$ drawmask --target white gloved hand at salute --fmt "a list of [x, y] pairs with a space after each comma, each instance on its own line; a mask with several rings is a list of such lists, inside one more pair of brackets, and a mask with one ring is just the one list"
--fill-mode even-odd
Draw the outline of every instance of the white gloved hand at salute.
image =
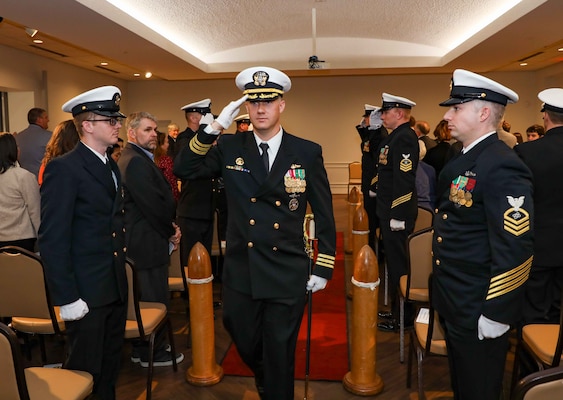
[[237, 100], [232, 101], [226, 106], [223, 109], [220, 114], [214, 121], [219, 124], [223, 129], [227, 129], [231, 125], [233, 120], [238, 114], [241, 106], [246, 100], [248, 96], [246, 94]]

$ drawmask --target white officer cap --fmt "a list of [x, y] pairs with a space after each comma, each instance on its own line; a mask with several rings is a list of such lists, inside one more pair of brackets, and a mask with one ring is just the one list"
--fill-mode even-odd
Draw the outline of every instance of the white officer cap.
[[368, 104], [365, 104], [364, 107], [364, 112], [365, 110], [363, 117], [367, 117], [370, 116], [373, 111], [378, 111], [382, 108]]
[[187, 113], [188, 112], [197, 112], [203, 115], [208, 114], [206, 113], [211, 113], [211, 100], [209, 99], [206, 99], [188, 104], [180, 108], [183, 110]]
[[415, 102], [406, 98], [393, 95], [387, 93], [383, 93], [382, 96], [383, 103], [380, 111], [385, 111], [389, 110], [393, 108], [401, 108], [410, 109], [414, 106], [416, 106]]
[[235, 80], [236, 85], [243, 93], [248, 95], [247, 101], [253, 102], [268, 101], [274, 100], [290, 90], [291, 86], [291, 80], [285, 73], [270, 67], [258, 66], [245, 69], [238, 74]]
[[563, 113], [563, 88], [550, 88], [542, 91], [538, 94], [538, 98], [543, 102], [541, 112], [548, 111], [552, 111], [558, 113]]
[[466, 70], [460, 69], [456, 69], [452, 76], [450, 98], [440, 103], [440, 106], [448, 106], [467, 102], [478, 99], [498, 103], [505, 106], [509, 103], [516, 103], [519, 98], [516, 92], [488, 78]]
[[62, 107], [62, 111], [72, 113], [73, 117], [84, 112], [92, 112], [99, 115], [110, 117], [118, 117], [125, 118], [126, 116], [120, 112], [120, 107], [121, 93], [118, 87], [112, 86], [104, 86], [89, 90], [79, 95], [66, 102]]
[[234, 119], [234, 120], [237, 124], [240, 123], [250, 123], [250, 121], [249, 114], [242, 114]]

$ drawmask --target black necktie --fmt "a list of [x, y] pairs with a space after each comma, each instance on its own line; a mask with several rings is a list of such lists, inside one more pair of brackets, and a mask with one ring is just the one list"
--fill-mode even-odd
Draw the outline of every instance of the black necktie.
[[116, 187], [116, 179], [114, 178], [114, 174], [112, 169], [111, 166], [109, 159], [106, 158], [106, 162], [105, 165], [109, 172], [109, 175], [114, 186], [115, 189]]
[[269, 156], [267, 151], [269, 147], [267, 143], [262, 143], [258, 146], [262, 149], [262, 153], [261, 157], [267, 172], [269, 172]]

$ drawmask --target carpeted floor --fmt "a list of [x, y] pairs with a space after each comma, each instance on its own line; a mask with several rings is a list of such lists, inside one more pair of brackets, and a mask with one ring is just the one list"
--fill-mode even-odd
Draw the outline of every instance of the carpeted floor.
[[[349, 370], [346, 311], [346, 298], [344, 276], [344, 260], [343, 237], [342, 232], [337, 232], [336, 260], [333, 278], [325, 289], [313, 295], [313, 312], [311, 330], [311, 350], [309, 376], [309, 380], [323, 380], [340, 381]], [[296, 353], [296, 367], [295, 375], [296, 379], [305, 379], [306, 352], [307, 310], [306, 308], [298, 338]], [[252, 373], [241, 360], [234, 345], [231, 345], [222, 363], [225, 375], [252, 376]]]

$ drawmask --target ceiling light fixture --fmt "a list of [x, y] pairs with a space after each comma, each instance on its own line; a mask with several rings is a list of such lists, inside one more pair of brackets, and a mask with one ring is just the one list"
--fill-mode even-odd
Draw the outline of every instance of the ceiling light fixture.
[[152, 73], [150, 72], [146, 72], [145, 74], [145, 78], [147, 78], [147, 79], [152, 77]]
[[33, 28], [26, 27], [25, 30], [25, 31], [29, 36], [33, 38], [38, 32], [38, 30]]
[[105, 66], [109, 65], [108, 62], [101, 62], [100, 65]]
[[43, 42], [43, 40], [38, 39], [34, 39], [33, 42], [34, 43], [38, 44], [42, 44]]
[[526, 66], [529, 64], [527, 62], [523, 62], [518, 65], [522, 66]]
[[139, 73], [134, 73], [133, 75], [136, 77], [140, 77], [141, 74]]

